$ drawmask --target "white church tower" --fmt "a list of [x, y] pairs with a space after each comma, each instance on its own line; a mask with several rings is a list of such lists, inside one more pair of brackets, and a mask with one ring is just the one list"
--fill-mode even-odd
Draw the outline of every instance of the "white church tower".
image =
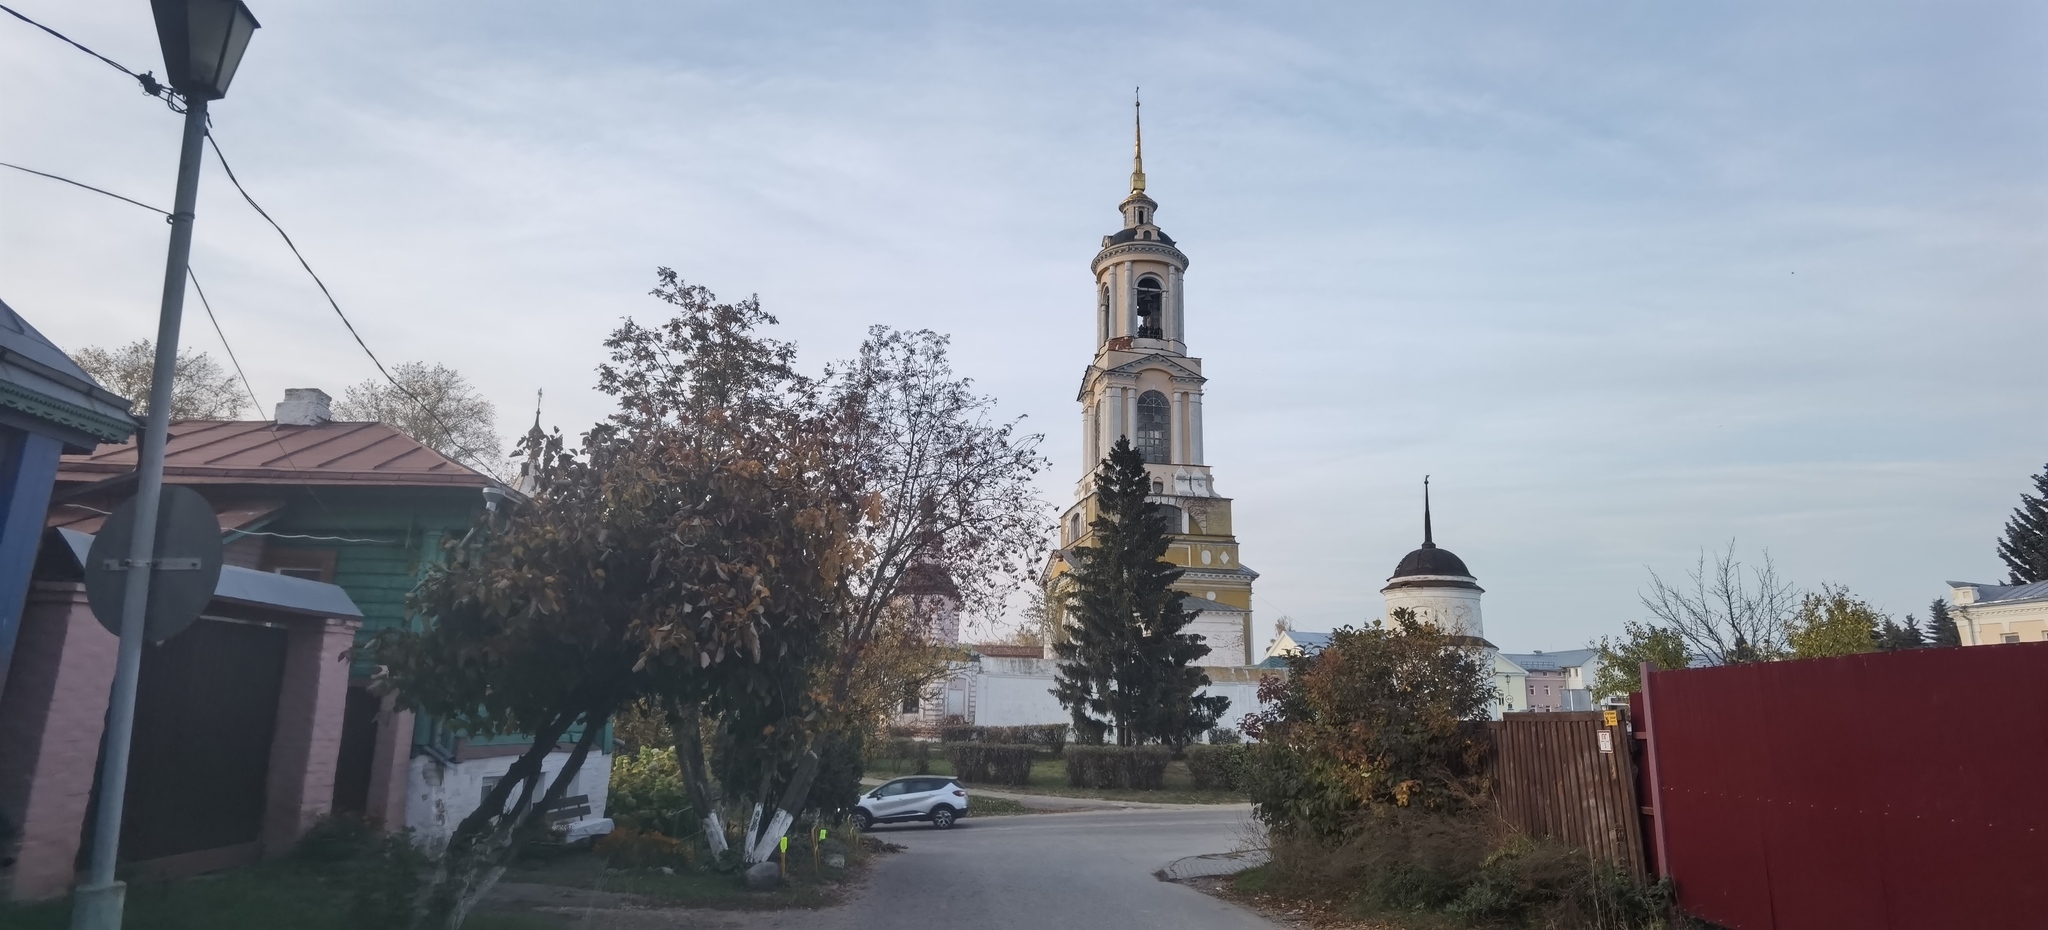
[[1484, 592], [1464, 562], [1456, 555], [1434, 544], [1426, 476], [1425, 483], [1424, 537], [1421, 547], [1408, 553], [1398, 564], [1386, 586], [1381, 589], [1389, 620], [1397, 608], [1411, 608], [1418, 619], [1428, 622], [1447, 632], [1484, 639], [1480, 597]]

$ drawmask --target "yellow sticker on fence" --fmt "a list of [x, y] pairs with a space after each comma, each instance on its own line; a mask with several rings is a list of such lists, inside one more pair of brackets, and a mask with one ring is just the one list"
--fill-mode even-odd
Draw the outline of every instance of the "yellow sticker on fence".
[[1603, 712], [1603, 717], [1604, 725], [1611, 727], [1619, 725], [1619, 716], [1617, 710], [1610, 709]]

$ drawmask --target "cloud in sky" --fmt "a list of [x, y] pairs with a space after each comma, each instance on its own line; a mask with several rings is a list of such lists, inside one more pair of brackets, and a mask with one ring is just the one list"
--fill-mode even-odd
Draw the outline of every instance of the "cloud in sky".
[[[1259, 582], [1258, 613], [1319, 629], [1378, 616], [1385, 573], [1418, 538], [1420, 475], [1436, 474], [1438, 533], [1486, 585], [1488, 636], [1509, 648], [1572, 648], [1635, 617], [1646, 565], [1675, 575], [1705, 546], [1770, 552], [1795, 580], [1843, 582], [1895, 613], [1921, 612], [1946, 578], [1998, 579], [1992, 543], [2027, 476], [2048, 460], [2039, 347], [2048, 343], [2048, 86], [2040, 78], [2048, 9], [2029, 3], [1647, 4], [595, 4], [257, 2], [262, 29], [214, 126], [243, 180], [293, 234], [386, 363], [423, 358], [466, 371], [517, 425], [545, 387], [548, 420], [574, 432], [606, 411], [592, 385], [602, 337], [623, 315], [659, 312], [645, 292], [662, 263], [731, 297], [757, 291], [814, 365], [848, 354], [870, 322], [951, 332], [961, 369], [1048, 436], [1048, 501], [1067, 501], [1080, 467], [1075, 385], [1092, 349], [1089, 261], [1128, 174], [1130, 88], [1145, 86], [1149, 185], [1164, 225], [1189, 254], [1189, 342], [1208, 368], [1207, 446]], [[0, 177], [0, 291], [52, 338], [69, 348], [149, 336], [161, 281], [163, 224], [139, 209], [13, 172]], [[156, 202], [169, 201], [178, 121], [112, 70], [11, 20], [0, 27], [0, 82], [17, 89], [0, 108], [0, 157]], [[193, 262], [265, 403], [290, 386], [340, 388], [374, 374], [293, 260], [209, 163]], [[160, 66], [147, 10], [132, 2], [22, 2], [23, 11], [138, 69]], [[192, 317], [187, 340], [217, 351], [211, 328]]]

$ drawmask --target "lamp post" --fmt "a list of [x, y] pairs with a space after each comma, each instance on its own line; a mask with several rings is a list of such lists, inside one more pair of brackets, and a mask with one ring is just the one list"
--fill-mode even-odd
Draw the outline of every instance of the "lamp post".
[[126, 886], [114, 879], [126, 789], [137, 686], [143, 648], [170, 411], [208, 102], [223, 97], [258, 24], [242, 0], [151, 0], [169, 85], [181, 94], [186, 106], [147, 422], [138, 449], [135, 530], [126, 568], [117, 665], [110, 698], [88, 875], [74, 893], [72, 930], [119, 930]]

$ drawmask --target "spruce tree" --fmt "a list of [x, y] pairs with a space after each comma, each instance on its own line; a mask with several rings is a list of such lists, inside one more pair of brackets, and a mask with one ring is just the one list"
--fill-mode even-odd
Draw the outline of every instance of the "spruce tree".
[[2022, 494], [2021, 502], [2006, 525], [2004, 538], [1998, 542], [1997, 552], [2010, 571], [2010, 585], [2026, 584], [2048, 580], [2048, 466], [2041, 473], [2032, 477], [2036, 494]]
[[1948, 612], [1947, 602], [1937, 598], [1930, 603], [1930, 618], [1928, 622], [1927, 645], [1934, 647], [1952, 647], [1961, 645], [1960, 631]]
[[1099, 738], [1112, 726], [1122, 746], [1154, 739], [1181, 745], [1211, 726], [1227, 706], [1227, 697], [1195, 695], [1210, 682], [1194, 663], [1210, 652], [1197, 636], [1183, 632], [1191, 617], [1182, 609], [1182, 594], [1172, 588], [1183, 572], [1162, 558], [1171, 542], [1166, 516], [1147, 499], [1152, 489], [1142, 455], [1120, 438], [1097, 472], [1095, 490], [1097, 517], [1090, 525], [1092, 544], [1068, 550], [1068, 586], [1063, 594], [1069, 636], [1054, 647], [1060, 662], [1054, 693], [1069, 710], [1082, 738]]

